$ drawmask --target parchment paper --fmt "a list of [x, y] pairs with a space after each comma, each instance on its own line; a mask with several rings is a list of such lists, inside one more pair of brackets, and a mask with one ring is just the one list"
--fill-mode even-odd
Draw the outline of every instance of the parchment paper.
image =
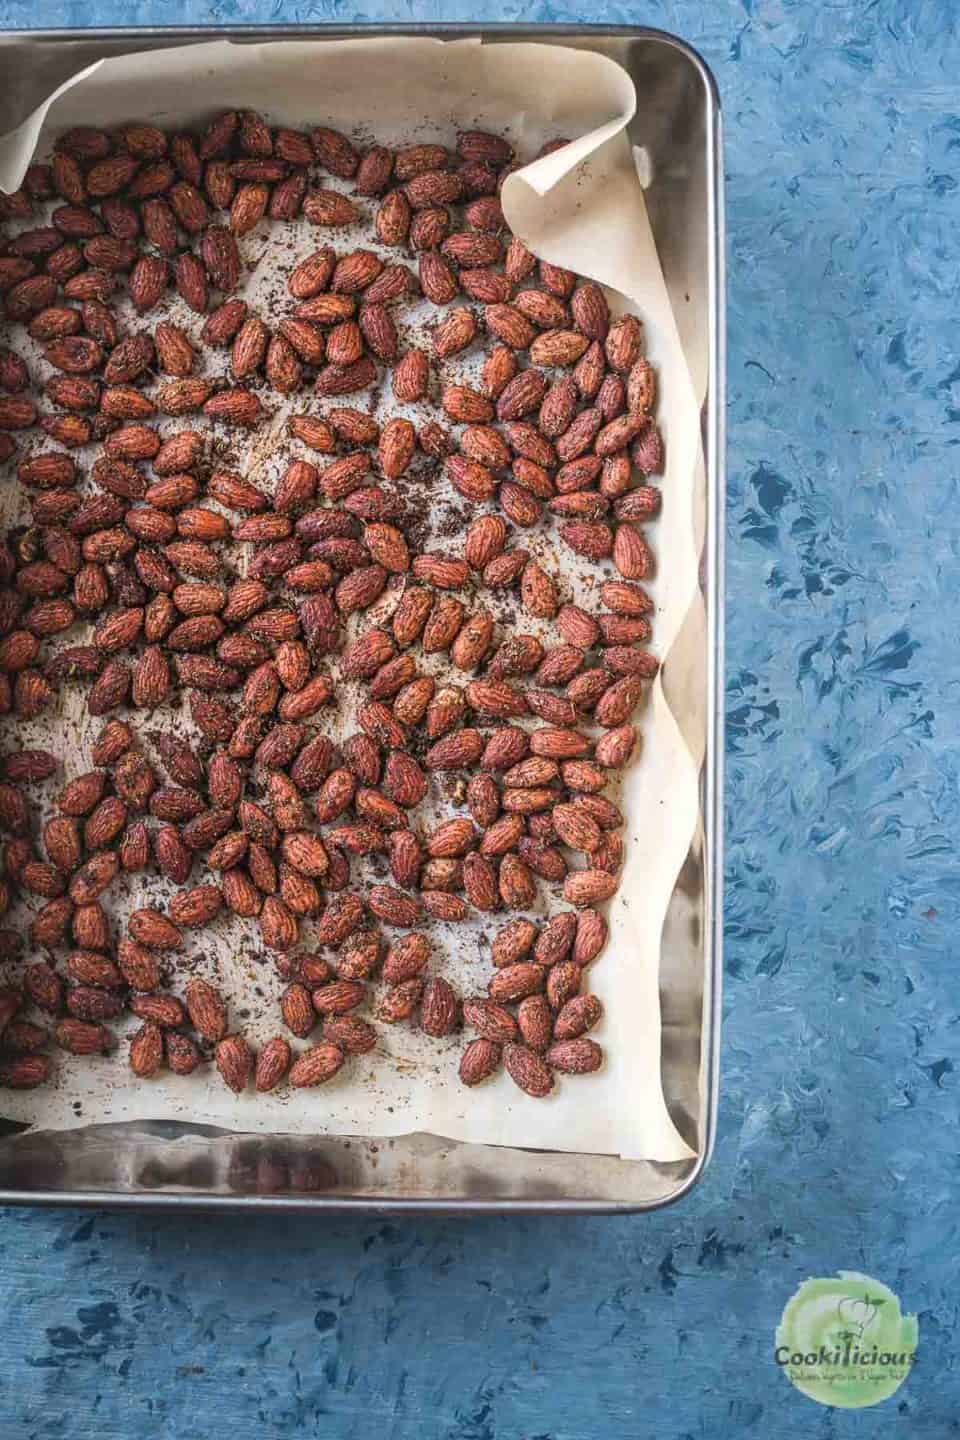
[[[112, 125], [139, 117], [172, 127], [204, 122], [222, 107], [256, 107], [274, 123], [331, 125], [393, 143], [451, 139], [455, 128], [483, 125], [508, 134], [522, 155], [535, 154], [545, 139], [568, 136], [573, 143], [511, 176], [502, 190], [508, 223], [537, 254], [609, 286], [613, 309], [634, 309], [645, 326], [646, 350], [659, 375], [659, 417], [666, 443], [663, 516], [649, 532], [660, 562], [651, 590], [656, 603], [654, 647], [663, 658], [699, 610], [693, 499], [699, 460], [698, 410], [658, 261], [626, 125], [637, 106], [632, 81], [617, 63], [589, 51], [532, 45], [373, 39], [327, 43], [205, 44], [102, 61], [73, 78], [0, 143], [0, 186], [16, 189], [35, 149], [43, 155], [57, 133], [73, 124]], [[673, 716], [658, 678], [641, 709], [642, 746], [617, 798], [627, 818], [622, 886], [609, 908], [610, 941], [586, 982], [602, 999], [606, 1015], [596, 1033], [607, 1059], [597, 1075], [562, 1080], [549, 1100], [530, 1100], [503, 1075], [468, 1093], [455, 1078], [462, 1040], [431, 1041], [408, 1026], [382, 1026], [377, 1051], [349, 1062], [336, 1080], [318, 1090], [233, 1097], [209, 1065], [187, 1080], [134, 1081], [126, 1068], [126, 1045], [103, 1060], [59, 1058], [55, 1085], [25, 1095], [4, 1094], [0, 1107], [8, 1117], [51, 1129], [118, 1120], [173, 1119], [250, 1131], [389, 1136], [419, 1131], [481, 1143], [672, 1161], [691, 1155], [665, 1109], [660, 1076], [659, 952], [666, 905], [698, 824], [699, 726], [691, 715]], [[256, 1044], [279, 1029], [275, 997], [281, 984], [248, 923], [230, 919], [189, 942], [187, 966], [216, 980], [230, 997], [233, 1020]], [[260, 228], [241, 242], [250, 273], [244, 296], [264, 313], [284, 295], [275, 232], [285, 228], [292, 251], [282, 269], [329, 238], [300, 226]], [[438, 967], [463, 994], [484, 993], [496, 916], [465, 926], [438, 926]], [[97, 730], [74, 695], [55, 714], [25, 726], [19, 744], [57, 744], [67, 777], [89, 767], [89, 747]], [[521, 542], [538, 552], [575, 598], [588, 598], [596, 577], [584, 576], [556, 535], [526, 532]], [[282, 467], [279, 449], [289, 405], [250, 443], [244, 469], [268, 485]], [[117, 899], [116, 916], [170, 893], [164, 881], [138, 878]], [[447, 786], [429, 797], [433, 814], [449, 815], [457, 798]], [[433, 519], [450, 516], [450, 495], [430, 497]], [[338, 249], [361, 243], [353, 230], [333, 235]], [[425, 542], [424, 548], [459, 548], [460, 536]], [[350, 732], [350, 704], [330, 734]], [[378, 607], [386, 615], [397, 598], [388, 594]], [[160, 714], [144, 728], [156, 731], [167, 722]], [[362, 628], [379, 618], [367, 611]], [[205, 878], [196, 866], [190, 884]]]

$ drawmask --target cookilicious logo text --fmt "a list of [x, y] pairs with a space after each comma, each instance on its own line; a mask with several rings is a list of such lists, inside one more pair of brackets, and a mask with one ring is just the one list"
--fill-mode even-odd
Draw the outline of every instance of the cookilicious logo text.
[[898, 1297], [884, 1284], [859, 1273], [842, 1271], [835, 1277], [806, 1279], [787, 1304], [776, 1332], [775, 1361], [796, 1388], [818, 1403], [844, 1408], [861, 1408], [874, 1405], [894, 1394], [909, 1374], [918, 1353], [918, 1327], [915, 1315], [902, 1315]]

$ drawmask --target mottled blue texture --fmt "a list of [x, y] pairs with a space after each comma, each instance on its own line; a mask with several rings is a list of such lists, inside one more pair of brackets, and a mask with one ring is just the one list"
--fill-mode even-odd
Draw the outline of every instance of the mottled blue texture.
[[[956, 658], [958, 363], [956, 348], [960, 150], [957, 9], [952, 0], [679, 0], [642, 6], [600, 5], [590, 20], [653, 23], [693, 40], [716, 70], [724, 97], [727, 129], [730, 367], [728, 889], [723, 1098], [717, 1154], [702, 1186], [681, 1206], [647, 1218], [402, 1224], [7, 1213], [0, 1228], [6, 1315], [0, 1335], [0, 1408], [3, 1437], [122, 1437], [407, 1436], [425, 1440], [767, 1437], [789, 1427], [817, 1437], [956, 1435], [960, 1389], [953, 1346], [958, 1280], [956, 1113], [960, 1044], [955, 957], [960, 925], [957, 867], [960, 677]], [[786, 1298], [804, 1276], [857, 1267], [884, 1279], [920, 1317], [921, 1365], [896, 1398], [874, 1412], [826, 1412], [792, 1391], [771, 1362], [772, 1332]], [[223, 3], [6, 3], [0, 13], [8, 26], [475, 18], [477, 5]], [[506, 1], [485, 18], [574, 21], [574, 7]]]

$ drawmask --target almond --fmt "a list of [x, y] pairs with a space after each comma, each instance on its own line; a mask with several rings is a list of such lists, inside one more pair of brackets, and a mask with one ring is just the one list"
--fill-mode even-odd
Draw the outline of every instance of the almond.
[[108, 990], [86, 985], [73, 985], [66, 993], [66, 1005], [69, 1013], [77, 1019], [89, 1022], [97, 1022], [117, 1017], [123, 1008], [123, 1002], [120, 996]]
[[555, 1070], [572, 1075], [590, 1073], [600, 1068], [603, 1060], [603, 1054], [599, 1046], [587, 1037], [577, 1037], [558, 1041], [551, 1046], [545, 1056], [547, 1063]]
[[383, 972], [383, 979], [391, 984], [397, 984], [411, 979], [421, 974], [428, 961], [430, 953], [430, 943], [424, 934], [414, 932], [398, 938], [391, 944], [384, 961]]
[[539, 1054], [546, 1051], [551, 1042], [553, 1029], [553, 1015], [547, 998], [542, 995], [534, 995], [526, 998], [519, 1005], [517, 1015], [518, 1025], [523, 1041], [530, 1049]]
[[507, 533], [505, 522], [499, 516], [482, 516], [472, 523], [467, 533], [464, 550], [465, 559], [471, 568], [480, 570], [503, 551]]
[[483, 679], [472, 681], [467, 687], [466, 693], [468, 701], [473, 708], [482, 714], [503, 718], [528, 714], [528, 706], [524, 694], [504, 681]]
[[562, 804], [555, 807], [553, 813], [553, 822], [559, 839], [571, 848], [589, 854], [597, 848], [602, 838], [600, 828], [585, 809], [575, 804]]
[[301, 1038], [306, 1038], [315, 1026], [317, 1018], [313, 1005], [310, 992], [304, 984], [294, 981], [282, 992], [280, 1002], [284, 1023], [291, 1032]]
[[591, 908], [581, 909], [578, 916], [577, 929], [572, 958], [578, 965], [584, 966], [592, 962], [604, 947], [608, 934], [606, 922], [600, 914]]
[[367, 345], [380, 360], [396, 360], [399, 343], [397, 336], [397, 329], [386, 306], [378, 302], [368, 301], [360, 311], [360, 330]]
[[375, 145], [363, 155], [356, 170], [355, 183], [357, 193], [364, 195], [377, 195], [385, 189], [390, 179], [394, 163], [394, 156], [392, 151], [383, 146]]
[[468, 908], [464, 900], [459, 896], [440, 891], [425, 891], [421, 895], [421, 900], [425, 911], [431, 918], [448, 922], [459, 922], [467, 918]]
[[[485, 911], [491, 911], [497, 908], [499, 903], [499, 896], [496, 871], [490, 860], [474, 851], [465, 858], [463, 868], [463, 880], [466, 897], [475, 908]], [[503, 998], [498, 995], [491, 998]]]
[[436, 827], [427, 839], [427, 853], [434, 858], [464, 855], [475, 844], [476, 834], [473, 822], [466, 818], [455, 818], [442, 823]]
[[612, 555], [615, 566], [621, 575], [627, 580], [638, 580], [648, 578], [653, 569], [653, 560], [649, 547], [642, 534], [631, 524], [627, 522], [618, 525], [613, 540]]
[[458, 1011], [458, 1003], [456, 995], [449, 983], [441, 977], [433, 977], [424, 987], [421, 1000], [420, 1024], [424, 1032], [434, 1037], [441, 1037], [447, 1035], [455, 1028]]
[[512, 350], [518, 351], [527, 349], [533, 342], [536, 335], [535, 327], [521, 310], [510, 304], [499, 303], [487, 305], [484, 310], [484, 323], [487, 331]]
[[336, 1044], [324, 1042], [307, 1050], [296, 1059], [290, 1069], [288, 1078], [291, 1085], [297, 1088], [319, 1085], [331, 1079], [340, 1069], [344, 1060], [344, 1053]]
[[144, 992], [157, 989], [161, 981], [159, 961], [145, 947], [127, 939], [121, 939], [118, 946], [117, 959], [120, 971], [127, 983], [134, 989]]
[[201, 337], [206, 344], [213, 346], [221, 346], [229, 343], [239, 330], [247, 315], [247, 307], [245, 301], [233, 299], [223, 303], [209, 314], [201, 331]]
[[416, 924], [420, 914], [419, 905], [415, 900], [392, 887], [387, 885], [374, 885], [368, 894], [368, 903], [372, 912], [386, 924], [407, 928]]
[[435, 603], [423, 632], [422, 641], [424, 652], [428, 654], [440, 653], [450, 648], [460, 630], [464, 616], [464, 605], [453, 596], [441, 596]]
[[[179, 294], [189, 308], [201, 315], [206, 311], [208, 291], [207, 274], [204, 266], [198, 258], [189, 251], [184, 251], [178, 256], [174, 266], [174, 283]], [[138, 271], [145, 261], [138, 262], [131, 280], [131, 292]], [[158, 289], [161, 276], [157, 272], [153, 294]], [[142, 302], [137, 304], [140, 309], [148, 307]], [[159, 294], [150, 302], [155, 304]], [[166, 280], [166, 266], [162, 279]]]
[[523, 607], [530, 614], [542, 619], [551, 619], [557, 612], [558, 604], [555, 584], [549, 575], [535, 562], [530, 562], [525, 566], [521, 579], [521, 592]]
[[568, 874], [564, 883], [564, 897], [570, 904], [590, 906], [599, 901], [610, 899], [618, 887], [618, 882], [615, 876], [596, 869], [589, 869]]
[[375, 222], [378, 237], [383, 245], [395, 247], [402, 245], [406, 239], [409, 232], [411, 219], [411, 206], [402, 190], [395, 190], [386, 195], [377, 211]]
[[510, 451], [505, 441], [498, 431], [487, 425], [469, 425], [460, 436], [460, 445], [463, 452], [469, 459], [489, 468], [498, 469], [507, 467], [510, 463]]
[[259, 317], [250, 316], [243, 323], [234, 341], [231, 356], [231, 368], [235, 379], [242, 379], [256, 371], [262, 364], [265, 357], [269, 338], [265, 324]]
[[425, 580], [438, 589], [457, 589], [465, 585], [469, 577], [469, 569], [464, 561], [445, 554], [425, 554], [418, 555], [413, 563], [412, 569], [416, 578]]
[[596, 405], [605, 420], [609, 422], [615, 418], [621, 416], [626, 408], [626, 388], [622, 377], [610, 372], [604, 379], [596, 398]]
[[493, 417], [493, 407], [489, 401], [477, 391], [466, 385], [450, 385], [445, 388], [440, 401], [448, 417], [457, 423], [478, 424], [489, 422]]
[[587, 739], [578, 730], [562, 727], [545, 727], [534, 731], [530, 738], [530, 748], [534, 754], [557, 760], [579, 758], [588, 753], [590, 747]]
[[498, 875], [498, 886], [501, 900], [507, 908], [517, 910], [529, 909], [535, 902], [537, 892], [533, 873], [521, 858], [513, 854], [507, 854], [502, 857]]
[[549, 969], [546, 982], [546, 996], [552, 1010], [557, 1011], [571, 998], [579, 992], [581, 981], [581, 969], [571, 960], [560, 960]]
[[429, 383], [429, 361], [424, 351], [416, 349], [410, 349], [401, 356], [392, 371], [391, 382], [394, 398], [401, 403], [413, 402], [425, 398]]
[[332, 189], [317, 188], [307, 192], [302, 205], [302, 211], [310, 223], [317, 226], [344, 227], [357, 223], [360, 217], [359, 211], [346, 195]]
[[466, 671], [476, 668], [487, 653], [491, 646], [494, 626], [492, 617], [485, 610], [480, 610], [470, 617], [460, 629], [451, 647], [451, 660], [460, 669]]
[[[400, 417], [395, 417], [386, 423], [381, 432], [378, 450], [378, 458], [383, 475], [388, 479], [398, 479], [404, 472], [410, 463], [416, 447], [416, 438], [414, 428], [410, 421]], [[404, 542], [404, 553], [407, 548]]]
[[381, 998], [377, 1010], [378, 1018], [387, 1023], [393, 1023], [410, 1018], [419, 1002], [423, 988], [423, 983], [419, 978], [406, 981], [394, 986]]
[[546, 381], [541, 371], [533, 368], [529, 368], [520, 372], [505, 386], [496, 402], [496, 414], [501, 421], [509, 421], [518, 419], [538, 409], [546, 392]]
[[473, 312], [467, 308], [461, 307], [450, 311], [434, 333], [433, 342], [434, 353], [442, 360], [466, 350], [477, 334], [477, 323]]
[[415, 175], [406, 182], [406, 195], [411, 205], [416, 209], [453, 204], [461, 198], [463, 191], [463, 182], [455, 172], [440, 170], [428, 170]]
[[170, 900], [170, 918], [178, 926], [190, 927], [207, 925], [218, 913], [223, 902], [221, 891], [215, 885], [201, 885], [175, 895]]
[[623, 374], [628, 374], [635, 363], [639, 360], [642, 346], [642, 329], [640, 321], [633, 314], [624, 314], [610, 326], [605, 343], [605, 353], [611, 368]]
[[331, 173], [348, 179], [355, 175], [360, 163], [359, 154], [349, 140], [342, 133], [330, 128], [322, 127], [314, 127], [310, 132], [310, 141], [318, 164]]
[[553, 329], [542, 332], [534, 338], [530, 345], [530, 359], [535, 364], [556, 367], [573, 365], [581, 356], [587, 348], [589, 343], [587, 337], [575, 331], [560, 329]]
[[450, 159], [449, 153], [443, 146], [435, 144], [420, 144], [409, 146], [399, 150], [395, 158], [395, 176], [398, 182], [404, 182], [429, 171], [445, 169]]
[[107, 1054], [113, 1046], [113, 1035], [103, 1024], [75, 1019], [65, 1019], [56, 1026], [54, 1032], [54, 1039], [61, 1048], [75, 1055]]
[[560, 535], [572, 550], [588, 559], [595, 561], [608, 557], [612, 554], [614, 546], [614, 538], [608, 525], [598, 521], [574, 521], [560, 527]]
[[505, 770], [522, 759], [528, 753], [529, 743], [525, 732], [515, 727], [505, 726], [493, 731], [485, 747], [481, 740], [482, 766], [484, 770]]
[[[570, 1041], [581, 1037], [599, 1022], [603, 1012], [600, 1000], [592, 994], [582, 994], [573, 997], [564, 1004], [557, 1015], [553, 1028], [553, 1035], [556, 1042]], [[553, 1068], [564, 1069], [562, 1064]]]
[[631, 367], [626, 380], [626, 394], [627, 408], [631, 411], [650, 413], [656, 404], [656, 374], [649, 362], [644, 359], [638, 359]]
[[163, 1062], [163, 1034], [159, 1026], [152, 1022], [148, 1021], [130, 1037], [129, 1064], [131, 1069], [139, 1078], [150, 1078], [158, 1072]]
[[[503, 855], [516, 847], [524, 833], [524, 822], [521, 814], [510, 813], [501, 816], [488, 826], [484, 834], [480, 846], [480, 853], [487, 856]], [[502, 797], [498, 797], [498, 806]], [[544, 804], [550, 803], [544, 799]]]
[[496, 494], [497, 482], [495, 475], [487, 466], [469, 458], [464, 455], [451, 455], [447, 461], [446, 474], [452, 485], [462, 496], [475, 504], [479, 504], [490, 499]]
[[459, 1075], [462, 1083], [471, 1087], [490, 1077], [499, 1068], [502, 1052], [499, 1044], [484, 1037], [479, 1037], [468, 1044], [463, 1051], [459, 1068]]
[[255, 1089], [260, 1093], [266, 1093], [276, 1088], [287, 1074], [291, 1061], [291, 1050], [287, 1041], [281, 1035], [270, 1038], [261, 1048], [257, 1057], [254, 1078]]
[[133, 940], [147, 947], [164, 950], [179, 950], [182, 946], [182, 937], [177, 927], [164, 915], [152, 908], [144, 908], [135, 911], [129, 916], [128, 929]]
[[508, 1043], [515, 1040], [520, 1036], [517, 1022], [509, 1010], [493, 1001], [482, 999], [470, 999], [463, 1002], [463, 1014], [465, 1022], [478, 1032], [481, 1037], [499, 1044]]
[[371, 251], [358, 248], [336, 261], [330, 282], [330, 288], [335, 294], [352, 295], [364, 290], [376, 279], [383, 269], [383, 262]]
[[489, 400], [497, 400], [517, 373], [517, 358], [512, 350], [506, 346], [494, 346], [486, 358], [482, 367], [479, 388]]
[[561, 377], [545, 395], [540, 407], [538, 419], [540, 428], [545, 436], [554, 439], [564, 434], [573, 421], [578, 405], [578, 392], [571, 377]]
[[54, 773], [57, 767], [57, 761], [53, 755], [44, 750], [23, 750], [6, 755], [3, 763], [4, 778], [14, 783], [30, 783], [44, 780]]
[[416, 836], [409, 830], [399, 829], [391, 833], [388, 844], [389, 852], [390, 873], [397, 884], [406, 888], [412, 888], [417, 884], [423, 859], [420, 843]]
[[214, 1057], [217, 1068], [225, 1084], [235, 1093], [240, 1094], [247, 1087], [254, 1065], [253, 1055], [246, 1041], [242, 1036], [236, 1034], [226, 1036], [217, 1043]]
[[391, 752], [386, 764], [383, 784], [387, 795], [398, 805], [404, 808], [414, 808], [425, 796], [427, 789], [427, 779], [417, 762], [403, 751], [397, 750]]
[[257, 424], [263, 414], [260, 402], [256, 395], [245, 389], [227, 389], [214, 395], [203, 404], [203, 412], [207, 417], [228, 425], [251, 426]]
[[127, 817], [126, 806], [118, 796], [104, 798], [87, 818], [84, 828], [84, 842], [88, 851], [95, 851], [103, 848], [117, 838], [125, 826]]
[[627, 494], [616, 500], [614, 508], [618, 519], [625, 520], [639, 520], [646, 519], [657, 514], [661, 506], [661, 493], [657, 488], [646, 486], [637, 486]]
[[505, 1046], [503, 1052], [503, 1062], [508, 1074], [517, 1086], [527, 1094], [535, 1098], [542, 1098], [549, 1094], [553, 1087], [553, 1077], [543, 1058], [528, 1046], [511, 1042]]
[[323, 1032], [325, 1040], [335, 1045], [347, 1055], [367, 1054], [376, 1047], [377, 1035], [373, 1025], [354, 1016], [329, 1016], [324, 1022]]
[[240, 185], [231, 204], [229, 222], [230, 230], [234, 236], [247, 234], [255, 228], [265, 213], [270, 196], [268, 184], [252, 181]]

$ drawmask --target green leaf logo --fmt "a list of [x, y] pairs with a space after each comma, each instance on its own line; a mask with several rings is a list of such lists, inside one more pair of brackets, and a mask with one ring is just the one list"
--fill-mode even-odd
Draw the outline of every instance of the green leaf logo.
[[894, 1394], [909, 1374], [916, 1359], [918, 1344], [917, 1316], [901, 1314], [898, 1296], [880, 1282], [857, 1272], [840, 1271], [836, 1277], [806, 1279], [786, 1305], [776, 1333], [774, 1361], [798, 1390], [820, 1404], [842, 1408], [863, 1408], [877, 1404]]

